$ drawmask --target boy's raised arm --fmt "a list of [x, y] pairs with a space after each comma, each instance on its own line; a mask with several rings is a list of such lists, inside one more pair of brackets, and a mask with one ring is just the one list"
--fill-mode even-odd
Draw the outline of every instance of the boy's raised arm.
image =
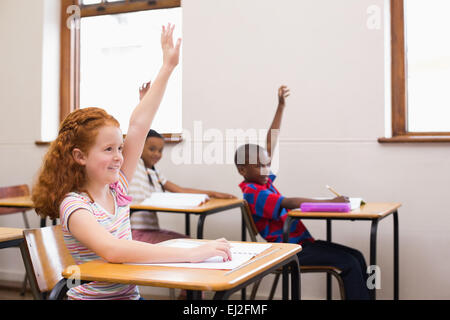
[[129, 181], [132, 179], [145, 142], [145, 138], [150, 128], [154, 117], [157, 111], [164, 94], [168, 80], [173, 71], [178, 64], [180, 51], [181, 39], [178, 40], [175, 46], [173, 43], [173, 34], [174, 26], [169, 25], [166, 27], [162, 26], [161, 43], [163, 54], [163, 64], [158, 74], [152, 83], [151, 90], [145, 93], [138, 105], [134, 110], [131, 116], [123, 151], [124, 159], [122, 170]]
[[281, 124], [282, 117], [285, 105], [285, 99], [290, 95], [289, 90], [286, 85], [281, 85], [278, 90], [278, 106], [273, 120], [270, 128], [267, 134], [266, 143], [266, 147], [269, 157], [272, 157], [272, 152], [275, 148], [277, 143]]

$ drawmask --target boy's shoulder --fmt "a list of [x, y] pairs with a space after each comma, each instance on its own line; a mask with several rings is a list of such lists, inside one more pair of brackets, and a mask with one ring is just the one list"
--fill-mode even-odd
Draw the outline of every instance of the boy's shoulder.
[[273, 179], [271, 174], [269, 177], [269, 181], [265, 184], [263, 185], [256, 183], [252, 182], [244, 181], [239, 184], [239, 186], [245, 194], [246, 191], [247, 192], [257, 192], [262, 190], [266, 190], [271, 188], [272, 185], [273, 187], [273, 183], [274, 177]]

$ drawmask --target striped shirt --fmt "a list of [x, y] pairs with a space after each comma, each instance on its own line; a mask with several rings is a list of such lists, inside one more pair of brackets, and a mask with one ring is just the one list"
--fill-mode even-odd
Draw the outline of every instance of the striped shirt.
[[[68, 227], [68, 222], [71, 215], [79, 209], [84, 209], [88, 211], [96, 218], [97, 222], [115, 237], [119, 239], [132, 239], [129, 218], [129, 205], [118, 207], [116, 200], [116, 195], [114, 189], [110, 189], [114, 199], [115, 214], [111, 214], [95, 202], [92, 202], [87, 194], [72, 192], [66, 195], [60, 206], [60, 218], [64, 241], [70, 253], [74, 259], [77, 265], [94, 260], [101, 260], [101, 258], [75, 238], [71, 233]], [[69, 300], [92, 300], [96, 299], [109, 300], [135, 300], [140, 298], [138, 290], [135, 285], [114, 284], [110, 283], [96, 281], [71, 288], [67, 293]], [[120, 192], [126, 194], [128, 187], [128, 182], [121, 171], [118, 186]]]
[[[276, 177], [274, 174], [270, 174], [268, 182], [264, 185], [246, 182], [242, 182], [239, 186], [243, 193], [244, 198], [248, 203], [256, 226], [261, 236], [269, 242], [283, 242], [283, 226], [289, 210], [281, 207], [281, 203], [284, 197], [280, 193], [273, 184]], [[291, 225], [289, 241], [291, 243], [301, 244], [306, 241], [313, 242], [315, 241], [301, 221], [296, 218]]]
[[[138, 165], [129, 187], [129, 193], [133, 198], [133, 203], [139, 203], [150, 197], [153, 192], [164, 192], [163, 187], [168, 180], [154, 167], [154, 170], [145, 167], [143, 160], [139, 159]], [[150, 211], [136, 211], [131, 216], [130, 220], [132, 229], [147, 230], [159, 230], [160, 228], [156, 212]], [[149, 176], [150, 176], [152, 183], [150, 183]]]

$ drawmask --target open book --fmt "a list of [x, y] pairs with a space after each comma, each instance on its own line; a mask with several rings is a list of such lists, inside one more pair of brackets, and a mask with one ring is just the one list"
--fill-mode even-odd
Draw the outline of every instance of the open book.
[[158, 192], [153, 192], [150, 197], [141, 202], [141, 205], [145, 205], [158, 207], [181, 208], [192, 207], [196, 207], [209, 200], [208, 195], [204, 194], [182, 193]]
[[[223, 262], [223, 258], [219, 256], [213, 257], [198, 263], [162, 263], [140, 264], [138, 265], [147, 265], [162, 266], [177, 267], [194, 268], [217, 269], [225, 269], [223, 270], [233, 269], [238, 267], [260, 253], [271, 247], [271, 244], [267, 243], [231, 243], [231, 248], [232, 260], [230, 261]], [[181, 248], [193, 248], [204, 244], [204, 242], [192, 241], [190, 240], [178, 239], [176, 240], [163, 243], [159, 245]]]

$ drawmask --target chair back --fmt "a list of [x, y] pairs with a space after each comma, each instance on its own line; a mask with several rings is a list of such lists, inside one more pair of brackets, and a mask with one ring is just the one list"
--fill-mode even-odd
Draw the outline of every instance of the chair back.
[[[9, 186], [5, 187], [0, 187], [0, 199], [14, 197], [28, 196], [30, 195], [30, 191], [28, 185], [24, 184], [24, 185]], [[8, 208], [0, 208], [0, 215], [16, 213], [26, 211], [30, 209], [28, 208], [15, 207], [12, 207]]]
[[47, 295], [62, 278], [62, 271], [66, 268], [75, 263], [64, 242], [61, 226], [57, 226], [34, 229], [24, 230], [24, 242], [22, 246], [22, 255], [33, 293], [34, 299], [45, 299]]
[[257, 242], [256, 236], [257, 236], [259, 232], [258, 231], [254, 222], [248, 202], [244, 200], [244, 208], [242, 211], [245, 224], [250, 236], [252, 242]]

